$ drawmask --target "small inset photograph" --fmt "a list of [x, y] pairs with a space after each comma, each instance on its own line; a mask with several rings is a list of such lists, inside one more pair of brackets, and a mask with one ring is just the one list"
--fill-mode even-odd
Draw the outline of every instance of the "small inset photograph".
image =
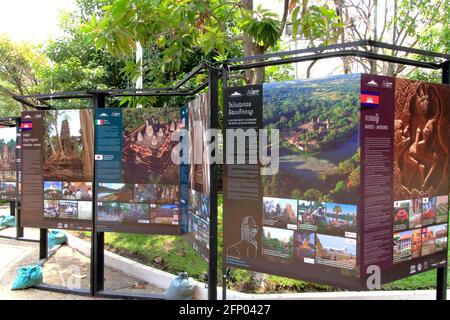
[[419, 229], [412, 230], [412, 259], [420, 257], [422, 253], [422, 235], [420, 227]]
[[202, 219], [196, 215], [190, 213], [189, 218], [189, 229], [190, 231], [193, 235], [195, 239], [196, 240], [202, 243], [206, 246], [209, 247], [209, 223]]
[[438, 237], [440, 238], [436, 238], [436, 252], [442, 252], [447, 250], [447, 244], [448, 242], [447, 237]]
[[157, 185], [156, 201], [159, 203], [165, 203], [169, 204], [177, 202], [180, 200], [179, 192], [179, 186], [175, 185]]
[[153, 202], [157, 200], [157, 185], [153, 184], [135, 184], [134, 187], [134, 202], [152, 203]]
[[98, 201], [125, 202], [132, 202], [134, 198], [133, 195], [134, 184], [114, 183], [100, 183], [98, 187], [97, 198]]
[[448, 222], [448, 197], [447, 195], [445, 196], [438, 196], [437, 199], [436, 219], [436, 223], [444, 223]]
[[92, 200], [92, 183], [90, 182], [63, 182], [62, 194], [62, 198], [68, 200]]
[[412, 229], [419, 228], [422, 226], [422, 200], [421, 198], [417, 198], [412, 200], [412, 206], [410, 211], [409, 212], [409, 222], [408, 229]]
[[201, 193], [193, 189], [190, 189], [189, 198], [189, 207], [190, 211], [197, 215], [199, 215], [200, 208], [201, 204]]
[[325, 216], [325, 212], [326, 208], [325, 203], [314, 201], [298, 200], [298, 229], [300, 229], [315, 231], [317, 230], [317, 226], [320, 222]]
[[320, 234], [316, 234], [316, 259], [317, 263], [330, 266], [346, 269], [352, 270], [356, 268], [356, 240], [348, 238]]
[[55, 199], [61, 199], [62, 197], [62, 184], [64, 184], [60, 181], [44, 181], [44, 199], [50, 199], [48, 200]]
[[97, 220], [99, 221], [114, 222], [121, 222], [123, 218], [124, 214], [121, 210], [121, 204], [117, 202], [98, 202], [97, 205]]
[[436, 225], [422, 228], [422, 256], [433, 254], [437, 252], [444, 251], [447, 247], [447, 224], [442, 224], [440, 225]]
[[59, 207], [58, 200], [44, 200], [44, 211], [43, 209], [44, 214], [44, 218], [58, 218], [60, 213], [59, 211]]
[[294, 231], [294, 242], [295, 254], [298, 259], [303, 262], [306, 263], [314, 264], [315, 254], [315, 233], [307, 230], [300, 230], [298, 231]]
[[425, 226], [433, 224], [436, 222], [437, 197], [430, 197], [426, 198], [422, 198], [422, 225]]
[[59, 203], [60, 212], [59, 214], [59, 218], [76, 219], [78, 219], [78, 203], [77, 201], [65, 200], [60, 200]]
[[17, 183], [15, 182], [0, 182], [0, 197], [3, 198], [14, 198], [16, 197], [16, 193]]
[[285, 228], [293, 230], [297, 230], [297, 200], [277, 198], [265, 197], [263, 199], [263, 224], [267, 226], [275, 227], [280, 228]]
[[17, 135], [15, 127], [6, 127], [0, 126], [0, 137], [1, 135], [0, 144], [0, 170], [15, 170], [16, 164], [16, 160], [15, 156], [16, 150], [16, 143]]
[[200, 217], [206, 221], [209, 222], [210, 215], [209, 214], [209, 196], [205, 194], [200, 194], [200, 202], [196, 212], [195, 213]]
[[87, 220], [91, 220], [92, 218], [92, 202], [90, 201], [78, 201], [78, 219]]
[[345, 236], [345, 237], [356, 238], [357, 230], [356, 226], [357, 224], [357, 205], [326, 202], [325, 205], [325, 214], [322, 218], [317, 217], [316, 219], [318, 222], [318, 227], [317, 232], [334, 235]]
[[0, 171], [0, 181], [11, 182], [16, 182], [17, 178], [16, 173], [16, 171], [12, 171], [8, 170], [9, 171]]
[[150, 208], [150, 223], [159, 224], [179, 225], [179, 206], [175, 204], [165, 204], [161, 205], [157, 205]]
[[393, 240], [393, 263], [397, 263], [411, 260], [412, 256], [412, 242], [413, 244], [412, 236], [413, 232], [409, 230], [410, 231], [406, 231], [394, 233]]
[[294, 252], [294, 231], [292, 230], [269, 227], [263, 226], [263, 235], [262, 239], [263, 251], [264, 256], [269, 260], [284, 263], [290, 263], [292, 260]]
[[393, 212], [394, 220], [394, 231], [399, 231], [408, 229], [408, 226], [409, 214], [412, 209], [412, 200], [404, 200], [400, 201], [395, 201], [394, 204]]
[[150, 204], [132, 203], [133, 204], [127, 203], [122, 203], [121, 205], [121, 209], [124, 215], [123, 220], [123, 222], [142, 223], [150, 223]]

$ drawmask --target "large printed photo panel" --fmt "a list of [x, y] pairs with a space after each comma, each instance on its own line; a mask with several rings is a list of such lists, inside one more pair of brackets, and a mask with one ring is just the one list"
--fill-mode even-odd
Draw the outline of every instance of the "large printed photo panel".
[[208, 129], [210, 129], [210, 100], [208, 94], [198, 95], [194, 100], [189, 102], [185, 108], [187, 115], [188, 143], [184, 145], [188, 148], [188, 163], [185, 167], [189, 173], [182, 178], [188, 178], [187, 181], [182, 181], [183, 194], [187, 196], [187, 205], [182, 206], [183, 218], [185, 220], [184, 233], [185, 238], [190, 242], [195, 251], [206, 260], [209, 260], [210, 224], [210, 165], [208, 157], [209, 150], [208, 146], [210, 138], [208, 135]]
[[118, 109], [108, 108], [95, 110], [95, 119], [96, 141], [95, 145], [97, 226], [100, 231], [158, 234], [180, 234], [180, 167], [172, 161], [172, 153], [178, 142], [175, 136], [181, 127], [180, 116], [180, 109], [154, 108], [148, 107], [139, 109]]
[[17, 200], [18, 191], [17, 170], [18, 172], [16, 157], [17, 133], [17, 129], [15, 126], [11, 127], [7, 126], [0, 126], [0, 196], [0, 200], [14, 201]]
[[[359, 219], [359, 141], [360, 75], [355, 74], [300, 81], [279, 82], [260, 85], [228, 88], [224, 94], [225, 128], [236, 129], [277, 129], [279, 133], [279, 168], [275, 174], [264, 176], [260, 174], [261, 165], [224, 165], [224, 260], [227, 265], [272, 274], [356, 289], [359, 285], [358, 223]], [[270, 141], [267, 149], [270, 156]]]
[[[448, 198], [448, 123], [450, 99], [450, 86], [365, 74], [350, 74], [313, 79], [228, 88], [224, 93], [224, 129], [277, 129], [279, 134], [279, 166], [273, 175], [261, 175], [261, 164], [231, 164], [228, 159], [235, 156], [234, 151], [227, 153], [227, 163], [224, 167], [224, 261], [226, 265], [340, 287], [361, 290], [374, 288], [370, 271], [375, 265], [380, 271], [379, 283], [386, 283], [440, 267], [447, 264]], [[270, 142], [267, 146], [257, 146], [270, 154], [272, 146]]]
[[22, 214], [23, 226], [45, 228], [57, 228], [75, 230], [92, 230], [92, 213], [94, 150], [94, 128], [93, 111], [89, 109], [70, 109], [68, 110], [26, 111], [22, 113], [21, 131], [23, 159], [22, 161], [23, 173]]

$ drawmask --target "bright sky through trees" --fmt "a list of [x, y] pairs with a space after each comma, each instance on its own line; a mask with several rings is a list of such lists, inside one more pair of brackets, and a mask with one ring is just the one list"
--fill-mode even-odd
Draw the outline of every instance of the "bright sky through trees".
[[70, 11], [76, 9], [75, 0], [15, 0], [13, 1], [1, 0], [0, 19], [0, 34], [6, 34], [15, 42], [28, 41], [35, 44], [42, 43], [50, 37], [61, 35], [61, 31], [58, 27], [58, 16], [61, 11]]

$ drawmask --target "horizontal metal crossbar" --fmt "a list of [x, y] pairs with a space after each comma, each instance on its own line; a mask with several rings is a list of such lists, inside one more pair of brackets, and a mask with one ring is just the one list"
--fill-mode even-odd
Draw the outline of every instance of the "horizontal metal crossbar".
[[450, 54], [445, 54], [427, 51], [403, 46], [399, 46], [377, 41], [369, 40], [361, 40], [352, 42], [315, 47], [295, 50], [272, 53], [241, 57], [229, 59], [223, 61], [224, 64], [233, 64], [233, 63], [250, 61], [265, 60], [272, 58], [279, 58], [308, 53], [323, 53], [325, 51], [368, 46], [375, 48], [380, 48], [409, 53], [412, 53], [435, 58], [440, 58], [450, 60]]
[[354, 50], [346, 50], [333, 52], [313, 54], [304, 56], [291, 57], [274, 60], [260, 61], [238, 65], [233, 65], [227, 66], [228, 70], [242, 70], [267, 66], [286, 64], [307, 61], [311, 61], [337, 57], [354, 56], [383, 61], [402, 64], [431, 69], [442, 69], [441, 64], [408, 59], [391, 56], [353, 49]]

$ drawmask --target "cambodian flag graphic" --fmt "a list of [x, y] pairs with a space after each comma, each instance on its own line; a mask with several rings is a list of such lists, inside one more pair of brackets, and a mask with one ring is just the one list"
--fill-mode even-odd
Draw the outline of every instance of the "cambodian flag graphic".
[[368, 107], [375, 107], [379, 106], [379, 92], [369, 91], [361, 91], [360, 99], [361, 105], [361, 106]]
[[28, 120], [29, 121], [22, 121], [20, 127], [22, 132], [23, 131], [28, 131], [32, 130], [32, 121]]

